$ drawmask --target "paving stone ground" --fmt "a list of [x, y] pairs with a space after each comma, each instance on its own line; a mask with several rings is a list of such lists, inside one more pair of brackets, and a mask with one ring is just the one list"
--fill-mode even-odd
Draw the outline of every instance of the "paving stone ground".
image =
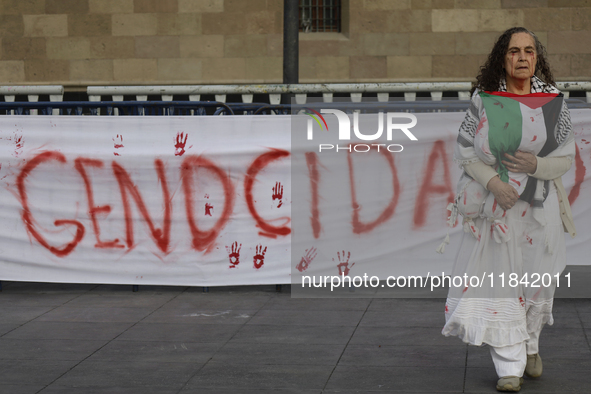
[[[275, 286], [255, 286], [212, 288], [205, 294], [201, 288], [142, 286], [134, 293], [131, 286], [2, 282], [3, 290], [0, 294], [0, 393], [93, 394], [277, 393], [495, 393], [496, 374], [487, 348], [468, 346], [457, 339], [441, 336], [445, 299], [291, 299], [289, 285], [276, 292]], [[541, 337], [541, 352], [544, 362], [544, 375], [538, 379], [526, 379], [521, 393], [591, 393], [591, 299], [555, 299], [555, 326], [546, 326]]]

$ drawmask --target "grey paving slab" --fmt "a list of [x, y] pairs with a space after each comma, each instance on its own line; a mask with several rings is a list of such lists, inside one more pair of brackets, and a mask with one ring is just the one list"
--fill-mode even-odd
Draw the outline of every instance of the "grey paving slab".
[[161, 341], [184, 342], [196, 342], [200, 343], [205, 342], [213, 343], [226, 342], [237, 332], [240, 326], [236, 325], [204, 324], [175, 324], [153, 323], [138, 323], [122, 334], [117, 340], [140, 341]]
[[0, 359], [25, 360], [82, 360], [106, 344], [107, 340], [57, 340], [53, 339], [49, 340], [45, 339], [12, 339], [0, 338]]
[[587, 347], [578, 347], [565, 346], [558, 343], [551, 346], [540, 348], [540, 355], [543, 361], [544, 371], [567, 369], [586, 371], [591, 370], [591, 350]]
[[586, 329], [591, 329], [591, 312], [581, 312], [577, 314], [580, 320], [580, 324]]
[[220, 324], [241, 325], [246, 323], [256, 314], [257, 310], [234, 310], [225, 308], [223, 309], [209, 309], [187, 308], [177, 308], [166, 305], [146, 317], [143, 321], [147, 323], [167, 323], [190, 324], [214, 324], [218, 325]]
[[[178, 286], [167, 286], [145, 285], [138, 285], [138, 292], [142, 294], [179, 294], [185, 291], [187, 291], [188, 287]], [[132, 289], [132, 285], [125, 285], [105, 284], [100, 285], [94, 285], [91, 291], [94, 293], [102, 293], [100, 292], [109, 293], [133, 293]]]
[[226, 308], [227, 309], [259, 309], [271, 300], [277, 298], [275, 294], [257, 293], [253, 294], [247, 293], [234, 294], [214, 292], [215, 293], [191, 292], [186, 291], [176, 297], [166, 306], [185, 308], [208, 309]]
[[142, 308], [142, 307], [154, 309], [163, 305], [178, 295], [174, 293], [157, 294], [140, 292], [130, 292], [119, 292], [115, 293], [101, 292], [91, 292], [80, 295], [68, 302], [66, 306], [73, 307], [98, 308]]
[[355, 310], [335, 311], [299, 311], [297, 314], [292, 311], [280, 310], [259, 310], [253, 318], [249, 320], [247, 324], [254, 324], [301, 325], [344, 326], [357, 326], [363, 315], [364, 311]]
[[328, 378], [334, 366], [281, 365], [259, 365], [216, 363], [208, 363], [188, 382], [184, 390], [202, 390], [209, 393], [209, 389], [233, 389], [238, 391], [260, 389], [265, 390], [280, 389], [305, 390], [314, 389], [321, 390]]
[[[283, 394], [320, 394], [323, 392], [318, 389], [312, 389], [310, 390], [298, 388], [296, 389], [240, 389], [240, 394], [272, 394], [276, 393]], [[207, 388], [207, 394], [236, 394], [237, 390], [234, 388]], [[203, 389], [197, 388], [185, 388], [179, 393], [184, 394], [198, 394], [203, 393]]]
[[[578, 312], [583, 313], [591, 313], [591, 299], [574, 299], [573, 302], [574, 307]], [[554, 302], [558, 301], [559, 300], [555, 299]]]
[[177, 362], [203, 364], [209, 360], [222, 346], [222, 343], [206, 343], [163, 341], [134, 341], [116, 340], [109, 343], [91, 356], [88, 361], [108, 361], [120, 363], [151, 362], [172, 363]]
[[0, 292], [0, 309], [4, 307], [29, 307], [58, 306], [62, 305], [83, 295], [79, 293], [57, 293], [43, 294], [42, 298], [38, 293], [31, 293], [13, 292], [7, 290]]
[[2, 318], [3, 323], [19, 323], [21, 324], [30, 321], [39, 317], [55, 308], [54, 306], [0, 306], [0, 315]]
[[79, 361], [63, 361], [53, 360], [49, 362], [46, 360], [0, 360], [0, 383], [8, 385], [18, 385], [22, 384], [29, 385], [47, 385], [71, 369]]
[[441, 298], [428, 298], [424, 299], [373, 299], [367, 311], [378, 312], [390, 312], [395, 313], [418, 312], [427, 312], [444, 314], [446, 300]]
[[0, 384], [0, 394], [35, 394], [42, 390], [45, 387], [42, 385], [38, 385], [18, 384], [14, 385], [4, 384]]
[[296, 311], [321, 311], [328, 310], [337, 311], [356, 310], [363, 311], [367, 309], [372, 300], [370, 299], [359, 299], [351, 298], [345, 299], [341, 298], [335, 299], [324, 299], [320, 298], [306, 299], [299, 299], [283, 297], [276, 297], [271, 299], [264, 307], [263, 309], [291, 310]]
[[468, 355], [467, 360], [467, 366], [471, 368], [471, 367], [482, 368], [490, 368], [494, 369], [494, 365], [491, 357], [489, 348], [487, 345], [481, 346], [473, 346], [469, 345], [471, 346], [467, 346]]
[[[533, 379], [525, 377], [522, 387], [521, 393], [561, 393], [565, 392], [576, 393], [587, 393], [591, 392], [591, 375], [587, 373], [583, 373], [579, 370], [554, 370], [544, 371], [540, 378]], [[465, 388], [466, 392], [495, 392], [496, 382], [498, 379], [494, 368], [467, 368], [466, 375]]]
[[249, 343], [293, 344], [333, 344], [337, 345], [342, 344], [346, 344], [350, 339], [355, 329], [355, 326], [304, 326], [282, 325], [260, 325], [248, 324], [241, 327], [230, 342]]
[[439, 346], [466, 346], [458, 338], [452, 337], [444, 337], [441, 333], [441, 328], [414, 328], [402, 327], [398, 328], [384, 327], [377, 327], [359, 326], [355, 332], [351, 340], [350, 344], [370, 344], [395, 346], [402, 345], [416, 345]]
[[429, 368], [428, 373], [423, 369], [412, 367], [380, 367], [358, 366], [337, 366], [326, 386], [327, 391], [340, 389], [345, 390], [386, 391], [395, 391], [407, 393], [414, 392], [427, 392], [440, 390], [443, 382], [445, 382], [445, 389], [452, 391], [462, 391], [464, 374], [464, 368]]
[[[324, 390], [321, 394], [331, 394], [335, 393], [346, 394], [361, 394], [369, 393], [392, 394], [394, 393], [399, 394], [404, 391], [375, 390], [344, 390], [341, 389], [337, 390]], [[430, 390], [428, 391], [413, 391], [413, 393], [418, 394], [438, 394], [461, 393], [465, 392], [461, 390], [439, 391]]]
[[555, 298], [553, 301], [553, 311], [556, 312], [575, 312], [577, 311], [576, 306], [579, 299], [563, 298]]
[[383, 366], [406, 367], [413, 366], [419, 368], [444, 367], [461, 367], [465, 366], [466, 352], [465, 346], [398, 346], [376, 345], [348, 345], [339, 361], [339, 365], [346, 366]]
[[211, 362], [234, 364], [269, 364], [280, 365], [284, 364], [299, 365], [336, 365], [346, 345], [294, 344], [243, 343], [231, 342], [223, 346], [213, 357]]
[[[542, 332], [542, 336], [546, 328], [552, 327], [554, 329], [560, 329], [564, 328], [579, 329], [583, 328], [581, 323], [581, 319], [578, 313], [566, 312], [553, 312], [554, 324], [551, 326], [545, 326]], [[591, 318], [591, 314], [589, 314], [590, 319]], [[591, 323], [591, 319], [589, 322]]]
[[584, 329], [584, 330], [586, 337], [587, 341], [587, 345], [591, 348], [591, 329]]
[[[280, 294], [289, 296], [290, 290], [290, 285], [282, 285], [283, 293], [277, 293], [275, 285], [245, 285], [243, 286], [214, 286], [208, 287], [208, 294], [237, 295], [243, 296], [254, 295], [273, 295]], [[187, 293], [203, 293], [203, 287], [189, 287], [184, 291]]]
[[577, 393], [586, 394], [591, 392], [591, 375], [587, 371], [563, 369], [545, 369], [542, 376], [538, 378], [525, 378], [523, 389], [523, 393]]
[[40, 316], [36, 321], [45, 322], [113, 322], [118, 323], [135, 322], [144, 318], [154, 311], [155, 308], [134, 308], [128, 307], [124, 308], [118, 307], [74, 307], [65, 305], [54, 309]]
[[11, 331], [17, 328], [22, 325], [19, 323], [0, 323], [0, 336], [2, 336]]
[[99, 286], [95, 284], [83, 284], [61, 283], [26, 282], [20, 282], [2, 281], [3, 292], [12, 293], [27, 293], [38, 294], [61, 293], [75, 294], [76, 293], [85, 293]]
[[81, 387], [76, 387], [58, 386], [54, 384], [43, 389], [39, 394], [118, 394], [177, 394], [179, 390], [172, 388], [167, 388], [158, 386], [154, 387], [143, 386], [139, 389], [137, 386], [119, 387], [114, 386], [104, 387], [91, 387], [87, 386]]
[[422, 312], [405, 312], [401, 313], [381, 311], [369, 311], [364, 314], [359, 326], [388, 327], [396, 328], [401, 327], [436, 327], [442, 329], [445, 323], [445, 318], [443, 313]]
[[563, 346], [574, 347], [578, 346], [583, 347], [587, 347], [587, 340], [583, 329], [579, 328], [556, 328], [552, 326], [545, 326], [540, 336], [539, 343], [541, 348], [549, 346], [553, 343], [562, 345]]
[[130, 327], [133, 323], [97, 323], [75, 322], [41, 322], [33, 321], [19, 327], [3, 336], [3, 338], [12, 339], [59, 339], [90, 340], [109, 340], [114, 338]]
[[95, 361], [85, 360], [56, 380], [54, 384], [58, 386], [81, 387], [135, 387], [139, 389], [145, 387], [163, 387], [168, 390], [174, 388], [180, 389], [201, 366], [200, 364], [188, 363], [153, 363], [145, 362], [123, 363], [116, 363], [109, 361]]

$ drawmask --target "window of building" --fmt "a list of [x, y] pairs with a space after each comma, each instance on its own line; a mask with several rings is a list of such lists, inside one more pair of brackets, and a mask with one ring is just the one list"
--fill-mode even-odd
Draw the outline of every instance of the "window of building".
[[341, 24], [341, 0], [300, 0], [299, 7], [299, 12], [300, 32], [341, 32], [342, 29]]

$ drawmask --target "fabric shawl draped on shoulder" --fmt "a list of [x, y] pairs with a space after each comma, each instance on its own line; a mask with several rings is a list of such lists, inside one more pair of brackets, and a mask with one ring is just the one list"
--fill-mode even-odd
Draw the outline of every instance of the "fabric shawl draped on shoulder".
[[[542, 208], [548, 188], [547, 184], [524, 173], [509, 172], [502, 162], [505, 153], [514, 155], [517, 150], [531, 153], [539, 157], [568, 156], [574, 160], [574, 139], [570, 117], [563, 95], [555, 88], [534, 77], [532, 81], [532, 93], [527, 95], [516, 95], [505, 91], [487, 92], [476, 89], [472, 97], [470, 107], [460, 128], [453, 160], [463, 165], [481, 161], [493, 167], [499, 175], [500, 179], [514, 187], [520, 195], [520, 199], [533, 204], [534, 208]], [[544, 218], [536, 215], [542, 225], [544, 225]], [[502, 83], [499, 90], [505, 90]]]

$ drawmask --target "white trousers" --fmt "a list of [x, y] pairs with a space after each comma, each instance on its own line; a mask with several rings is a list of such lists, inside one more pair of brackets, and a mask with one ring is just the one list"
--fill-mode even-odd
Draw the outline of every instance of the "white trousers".
[[536, 354], [539, 350], [539, 336], [542, 328], [534, 332], [528, 332], [530, 339], [513, 345], [501, 347], [496, 347], [490, 346], [490, 352], [498, 377], [513, 376], [522, 377], [525, 369], [527, 359], [527, 355]]

